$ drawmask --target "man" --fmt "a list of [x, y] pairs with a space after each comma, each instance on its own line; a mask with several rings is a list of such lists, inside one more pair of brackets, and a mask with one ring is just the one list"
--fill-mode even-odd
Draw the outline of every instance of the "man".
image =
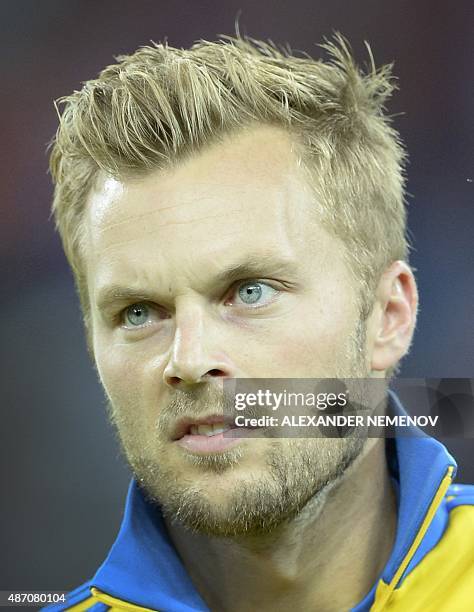
[[[418, 303], [415, 279], [408, 263], [403, 194], [403, 147], [382, 109], [393, 88], [388, 66], [365, 74], [358, 70], [344, 41], [339, 37], [325, 47], [331, 56], [327, 62], [281, 53], [270, 45], [235, 38], [179, 50], [163, 45], [143, 48], [115, 63], [62, 102], [66, 103], [50, 159], [55, 188], [53, 211], [80, 295], [90, 350], [110, 404], [110, 414], [135, 477], [129, 492], [123, 525], [109, 556], [89, 582], [70, 594], [60, 609], [95, 610], [229, 611], [468, 610], [474, 605], [474, 495], [471, 487], [451, 486], [456, 464], [441, 444], [428, 437], [407, 437], [388, 442], [379, 438], [230, 438], [225, 436], [223, 380], [241, 378], [366, 378], [388, 380], [411, 345]], [[392, 393], [390, 410], [404, 412]]]

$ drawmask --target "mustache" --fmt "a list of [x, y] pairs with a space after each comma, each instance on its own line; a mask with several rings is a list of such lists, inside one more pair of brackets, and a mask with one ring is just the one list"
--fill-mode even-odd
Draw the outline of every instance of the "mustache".
[[[185, 419], [197, 419], [210, 416], [221, 415], [227, 420], [235, 421], [236, 416], [243, 414], [236, 408], [234, 390], [225, 391], [219, 387], [208, 385], [202, 389], [186, 391], [177, 390], [167, 405], [160, 410], [156, 422], [156, 427], [160, 435], [170, 437], [174, 431], [178, 420]], [[250, 419], [273, 414], [271, 406], [245, 406], [245, 416]]]
[[208, 385], [199, 390], [195, 389], [188, 391], [177, 390], [166, 406], [163, 407], [158, 416], [157, 421], [157, 429], [163, 434], [169, 434], [172, 430], [177, 420], [184, 418], [199, 418], [204, 416], [220, 414], [228, 416], [235, 412], [233, 398], [218, 387]]

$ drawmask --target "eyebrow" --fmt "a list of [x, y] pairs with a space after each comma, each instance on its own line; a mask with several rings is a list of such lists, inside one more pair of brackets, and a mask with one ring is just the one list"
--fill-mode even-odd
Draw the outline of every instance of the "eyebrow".
[[296, 276], [299, 268], [296, 261], [279, 256], [271, 255], [252, 255], [246, 257], [242, 261], [231, 264], [225, 267], [217, 273], [212, 282], [219, 284], [226, 282], [231, 283], [237, 280], [248, 278], [268, 277], [284, 275], [292, 277]]
[[110, 308], [117, 303], [133, 301], [135, 302], [144, 301], [154, 301], [157, 295], [149, 290], [124, 286], [116, 284], [112, 284], [101, 288], [98, 292], [96, 302], [97, 306], [100, 311], [104, 311]]
[[[298, 266], [296, 261], [279, 256], [269, 255], [251, 255], [240, 261], [224, 267], [214, 276], [208, 282], [210, 286], [229, 285], [238, 280], [257, 278], [274, 278], [284, 276], [286, 281], [290, 284], [295, 284], [294, 279], [298, 274]], [[96, 301], [99, 310], [105, 310], [117, 302], [136, 301], [154, 301], [158, 298], [157, 291], [142, 287], [129, 287], [118, 284], [110, 284], [99, 289]]]

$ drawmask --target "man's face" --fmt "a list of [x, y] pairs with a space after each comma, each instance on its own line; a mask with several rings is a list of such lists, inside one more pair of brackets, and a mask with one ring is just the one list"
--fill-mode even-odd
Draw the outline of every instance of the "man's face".
[[87, 220], [87, 275], [90, 294], [93, 348], [100, 377], [110, 401], [112, 415], [134, 473], [151, 497], [159, 501], [165, 512], [193, 528], [210, 533], [227, 535], [269, 529], [298, 512], [308, 500], [339, 476], [361, 450], [361, 440], [240, 438], [229, 443], [197, 440], [198, 432], [189, 425], [185, 442], [178, 424], [222, 414], [222, 382], [225, 377], [309, 378], [362, 376], [368, 371], [356, 291], [343, 259], [343, 244], [321, 227], [313, 211], [313, 196], [304, 179], [289, 137], [275, 128], [261, 128], [235, 136], [179, 163], [175, 168], [154, 173], [145, 178], [124, 181], [102, 180], [90, 196]]

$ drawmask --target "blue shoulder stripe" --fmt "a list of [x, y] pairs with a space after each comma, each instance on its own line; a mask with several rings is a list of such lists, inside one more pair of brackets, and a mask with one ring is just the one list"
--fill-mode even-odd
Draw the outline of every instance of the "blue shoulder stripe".
[[88, 581], [67, 594], [66, 597], [66, 601], [53, 604], [40, 609], [46, 612], [62, 612], [84, 601], [92, 596], [91, 589], [91, 581]]

